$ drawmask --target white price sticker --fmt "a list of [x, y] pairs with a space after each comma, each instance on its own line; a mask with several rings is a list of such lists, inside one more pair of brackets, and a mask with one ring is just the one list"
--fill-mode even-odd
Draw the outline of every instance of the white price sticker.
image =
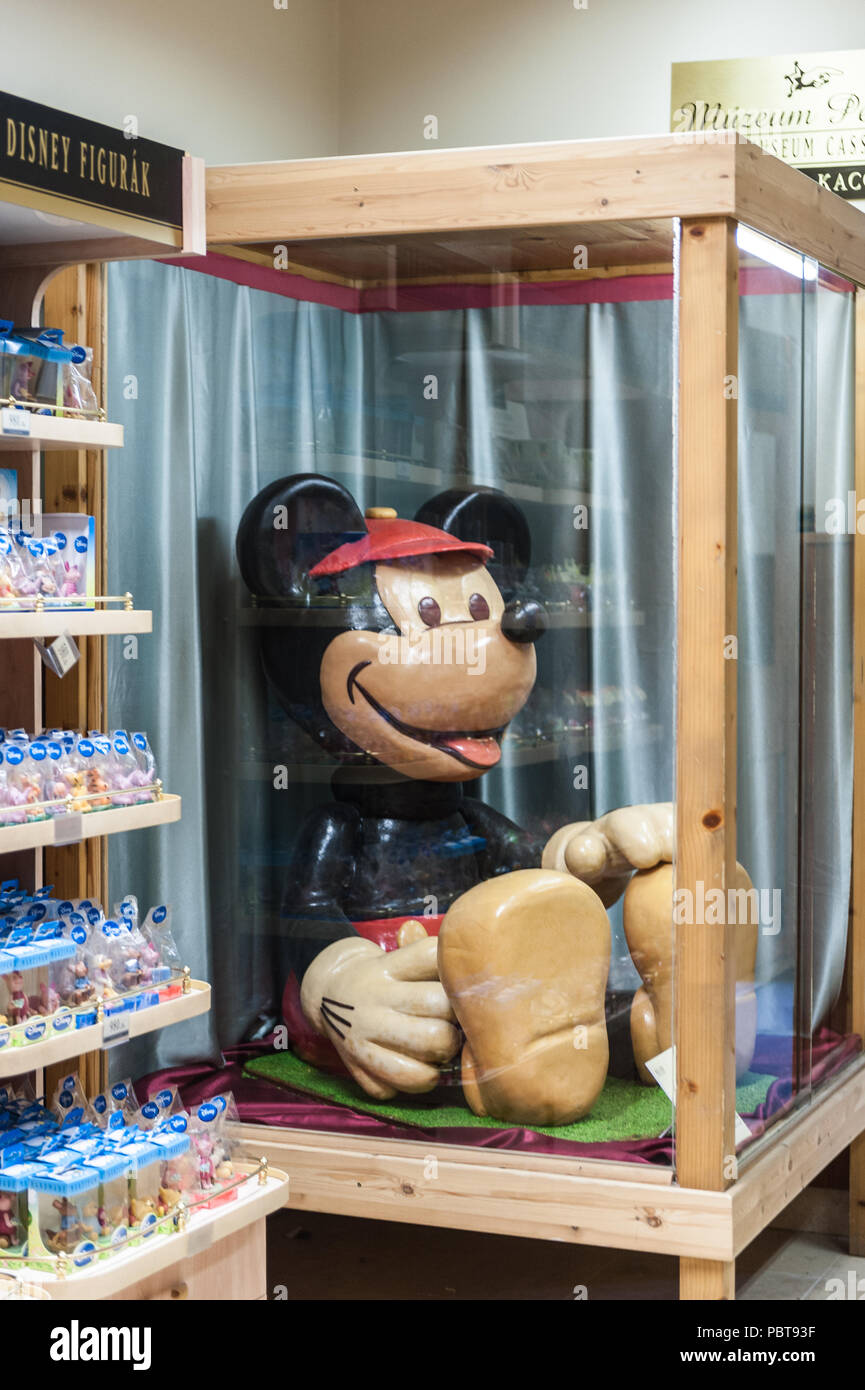
[[31, 432], [31, 417], [28, 411], [6, 406], [0, 413], [0, 427], [3, 433], [24, 436], [29, 436]]
[[122, 1011], [110, 1015], [104, 1018], [103, 1025], [103, 1047], [110, 1047], [115, 1046], [127, 1040], [129, 1036], [129, 1018], [128, 1011]]
[[645, 1063], [646, 1067], [670, 1101], [675, 1105], [676, 1089], [676, 1072], [675, 1047], [671, 1047]]
[[64, 676], [73, 668], [80, 658], [80, 651], [75, 641], [68, 632], [64, 632], [48, 645], [42, 643], [34, 639], [44, 664], [60, 678]]
[[[646, 1067], [671, 1102], [676, 1105], [676, 1066], [675, 1045], [645, 1063]], [[737, 1111], [734, 1116], [734, 1135], [736, 1146], [752, 1137], [750, 1129]]]
[[79, 649], [68, 633], [63, 633], [51, 643], [48, 649], [53, 658], [58, 674], [63, 676], [76, 664], [80, 657]]
[[58, 845], [79, 843], [83, 838], [82, 814], [78, 813], [65, 813], [56, 817], [53, 823], [54, 827], [54, 843]]

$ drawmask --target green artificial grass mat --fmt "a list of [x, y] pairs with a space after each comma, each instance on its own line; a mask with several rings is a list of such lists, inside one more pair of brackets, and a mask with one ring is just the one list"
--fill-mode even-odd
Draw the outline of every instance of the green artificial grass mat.
[[[249, 1061], [244, 1068], [245, 1073], [385, 1120], [425, 1129], [478, 1127], [498, 1130], [511, 1127], [499, 1120], [475, 1116], [467, 1107], [457, 1086], [441, 1087], [422, 1096], [400, 1096], [388, 1101], [374, 1101], [363, 1093], [351, 1079], [323, 1072], [287, 1050]], [[569, 1125], [553, 1127], [531, 1127], [537, 1133], [584, 1143], [657, 1137], [672, 1124], [672, 1106], [658, 1087], [645, 1087], [638, 1083], [609, 1076], [591, 1114]], [[737, 1088], [737, 1108], [740, 1114], [751, 1112], [763, 1101], [774, 1077], [747, 1072]]]

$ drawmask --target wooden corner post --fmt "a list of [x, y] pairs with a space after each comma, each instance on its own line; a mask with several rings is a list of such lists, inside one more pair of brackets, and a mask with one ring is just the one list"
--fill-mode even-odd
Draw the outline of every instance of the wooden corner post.
[[[854, 724], [852, 870], [847, 973], [849, 1029], [865, 1038], [865, 840], [865, 675], [865, 539], [857, 527], [854, 537], [853, 662]], [[857, 502], [865, 495], [865, 289], [859, 287], [855, 299], [855, 491]], [[865, 1134], [861, 1134], [849, 1147], [850, 1255], [865, 1255]]]
[[[734, 220], [687, 219], [681, 223], [678, 437], [678, 648], [676, 764], [676, 819], [675, 1034], [677, 1042], [676, 1168], [679, 1185], [720, 1192], [733, 1180], [735, 1157], [735, 986], [734, 927], [707, 909], [707, 894], [734, 885], [736, 857], [736, 757], [738, 256]], [[680, 1266], [681, 1298], [725, 1299], [734, 1297], [734, 1263], [683, 1259]]]

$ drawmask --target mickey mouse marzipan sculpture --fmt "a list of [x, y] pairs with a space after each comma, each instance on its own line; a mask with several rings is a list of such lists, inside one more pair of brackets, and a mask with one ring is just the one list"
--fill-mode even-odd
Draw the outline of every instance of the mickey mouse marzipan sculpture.
[[[461, 1080], [471, 1110], [517, 1124], [566, 1124], [590, 1110], [605, 1081], [608, 1062], [605, 1004], [611, 933], [605, 907], [622, 894], [635, 869], [647, 871], [672, 859], [672, 806], [633, 807], [558, 831], [546, 847], [471, 793], [473, 783], [500, 761], [502, 733], [532, 691], [536, 670], [534, 645], [547, 625], [543, 608], [518, 596], [531, 554], [527, 522], [514, 502], [493, 488], [451, 489], [426, 502], [412, 521], [381, 508], [362, 515], [350, 494], [331, 478], [309, 473], [281, 479], [264, 488], [248, 506], [238, 529], [237, 550], [242, 577], [254, 596], [283, 602], [297, 620], [261, 628], [262, 659], [268, 680], [292, 719], [337, 762], [330, 803], [312, 812], [302, 827], [284, 894], [278, 968], [285, 983], [283, 1013], [295, 1050], [318, 1065], [343, 1067], [374, 1098], [431, 1090], [462, 1045]], [[647, 990], [642, 1014], [654, 1006]]]

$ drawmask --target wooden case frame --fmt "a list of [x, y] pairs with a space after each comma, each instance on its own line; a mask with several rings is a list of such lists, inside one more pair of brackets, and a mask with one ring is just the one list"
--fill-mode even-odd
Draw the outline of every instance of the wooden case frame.
[[[865, 224], [859, 211], [758, 148], [733, 137], [658, 137], [311, 160], [211, 169], [207, 177], [207, 233], [209, 248], [272, 264], [273, 247], [285, 248], [293, 272], [362, 289], [380, 283], [375, 246], [390, 245], [397, 268], [425, 238], [444, 238], [456, 251], [439, 278], [483, 278], [464, 270], [458, 247], [480, 234], [501, 250], [513, 279], [617, 274], [657, 268], [666, 257], [661, 223], [679, 226], [678, 551], [677, 888], [723, 887], [734, 881], [736, 809], [736, 667], [725, 658], [724, 637], [737, 631], [737, 401], [722, 386], [737, 370], [738, 294], [737, 222], [745, 223], [862, 286], [865, 282]], [[733, 1298], [736, 1255], [837, 1155], [849, 1145], [851, 1253], [865, 1254], [865, 1059], [860, 1058], [815, 1093], [811, 1105], [774, 1127], [772, 1138], [734, 1180], [735, 992], [731, 927], [678, 931], [676, 953], [678, 1106], [676, 1175], [643, 1167], [410, 1142], [365, 1139], [251, 1126], [249, 1140], [290, 1174], [292, 1207], [679, 1254], [682, 1298]], [[856, 535], [854, 553], [854, 849], [849, 946], [843, 1005], [849, 1030], [865, 1035], [865, 539]], [[856, 493], [865, 493], [865, 297], [856, 288]], [[592, 271], [547, 264], [536, 248], [587, 245]]]

